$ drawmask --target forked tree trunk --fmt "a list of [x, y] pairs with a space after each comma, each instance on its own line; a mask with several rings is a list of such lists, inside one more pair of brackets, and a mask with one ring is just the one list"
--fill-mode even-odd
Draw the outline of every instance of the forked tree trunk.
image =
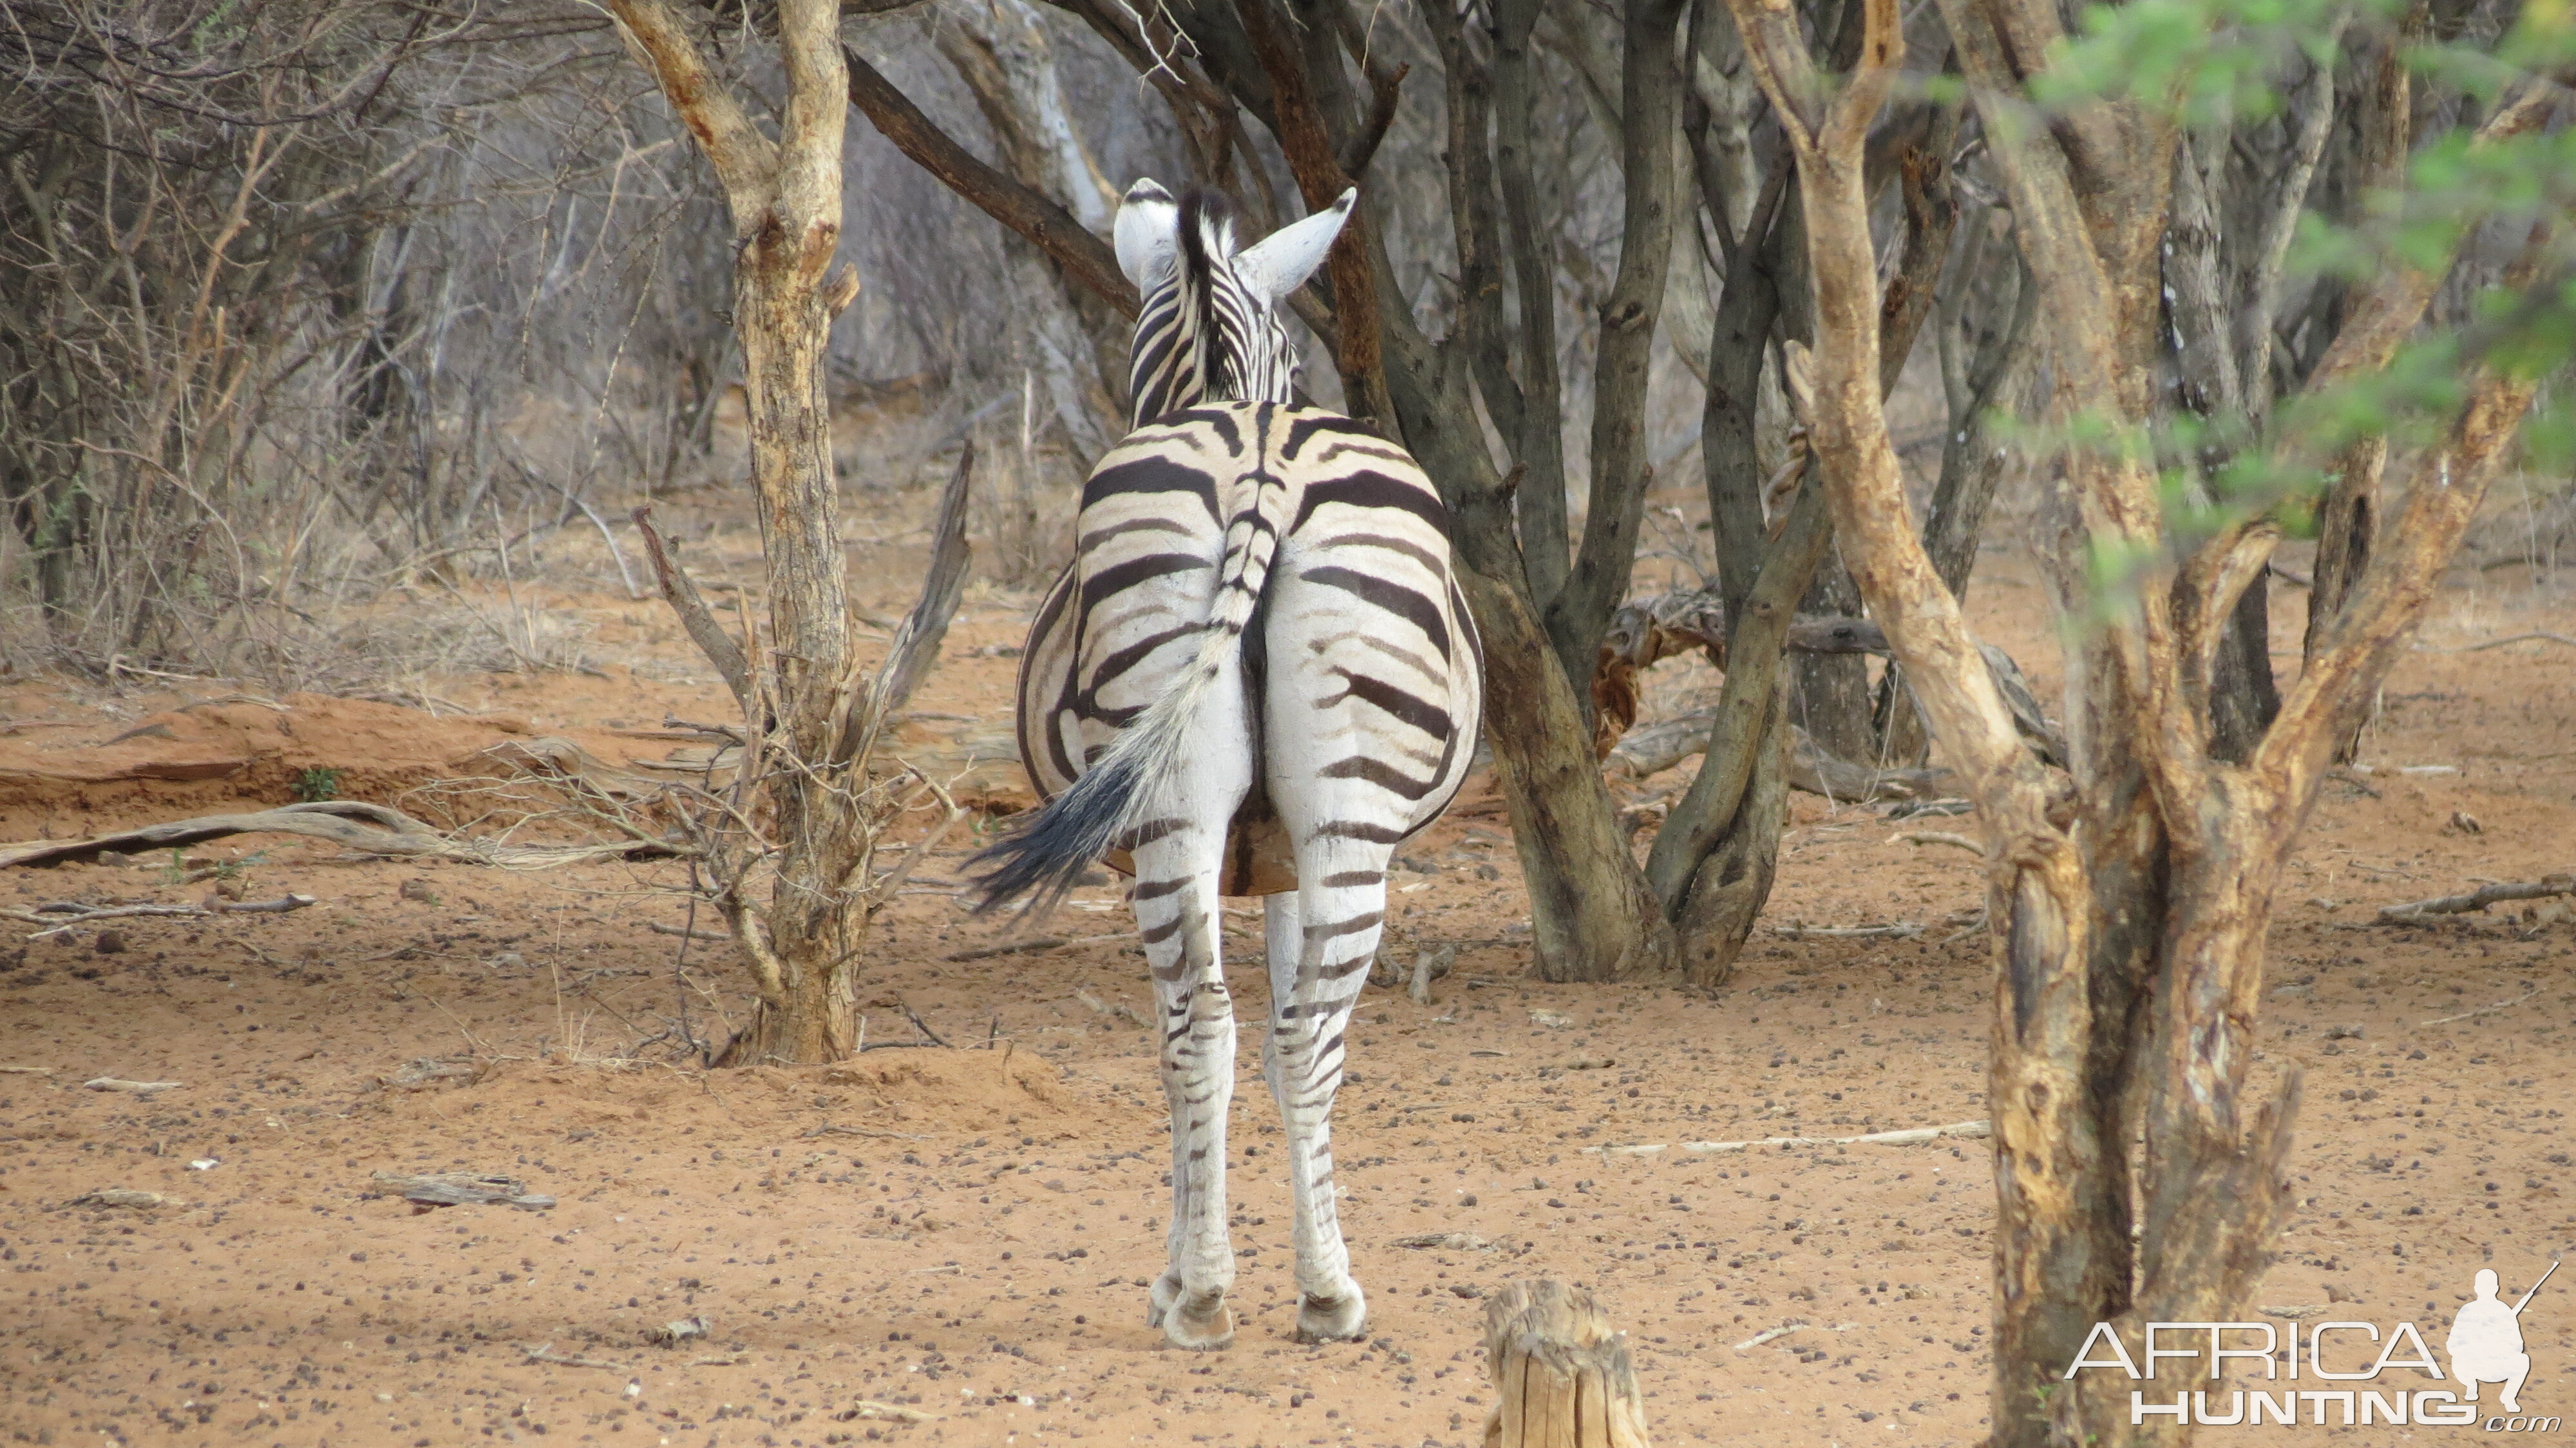
[[720, 1055], [725, 1063], [822, 1062], [847, 1056], [856, 1036], [854, 971], [868, 925], [870, 861], [877, 821], [865, 816], [865, 679], [852, 652], [828, 419], [825, 358], [830, 311], [823, 282], [841, 236], [840, 162], [847, 91], [832, 0], [786, 0], [778, 31], [789, 93], [779, 141], [763, 136], [706, 62], [684, 18], [665, 0], [610, 0], [622, 30], [706, 154], [726, 195], [737, 243], [734, 309], [744, 359], [752, 477], [767, 569], [769, 633], [727, 676], [744, 710], [748, 746], [739, 770], [757, 792], [771, 849], [718, 882], [717, 903], [752, 965], [759, 993], [753, 1020]]
[[[2284, 865], [2344, 727], [2392, 664], [2518, 429], [2533, 383], [2481, 365], [2446, 439], [2428, 448], [2332, 629], [2241, 764], [2220, 756], [2211, 721], [2213, 670], [2245, 589], [2267, 564], [2280, 530], [2257, 511], [2236, 514], [2174, 559], [2144, 448], [2068, 450], [2052, 569], [2077, 580], [2100, 548], [2142, 560], [2113, 611], [2076, 586], [2094, 621], [2070, 655], [2074, 788], [2062, 791], [2021, 745], [1952, 595], [1916, 536], [1878, 392], [1876, 268], [1861, 167], [1864, 137], [1904, 58], [1897, 0], [1862, 0], [1869, 34], [1853, 74], [1829, 86], [1786, 5], [1729, 0], [1802, 173], [1818, 339], [1813, 437], [1845, 555], [1967, 795], [1986, 843], [1997, 971], [1989, 1082], [1998, 1184], [1993, 1440], [1997, 1446], [2177, 1444], [2188, 1427], [2131, 1423], [2125, 1373], [2066, 1374], [2097, 1323], [2110, 1322], [2135, 1356], [2148, 1321], [2228, 1321], [2262, 1269], [2280, 1225], [2296, 1075], [2267, 1103], [2249, 1096], [2265, 929]], [[1941, 0], [1945, 21], [2011, 196], [2017, 238], [2045, 295], [2061, 414], [2141, 424], [2153, 403], [2156, 247], [2172, 130], [2129, 102], [2089, 104], [2041, 125], [2025, 90], [2061, 40], [2055, 13]], [[2430, 296], [2430, 274], [2384, 279], [2335, 344], [2348, 369], [2382, 369]], [[2533, 287], [2550, 239], [2542, 227], [2506, 277], [2509, 291]], [[2483, 131], [2535, 120], [2536, 83], [2499, 108]], [[2130, 1249], [2131, 1142], [2142, 1136], [2143, 1215]]]
[[[1765, 234], [1739, 243], [1737, 273], [1718, 309], [1709, 356], [1705, 465], [1729, 629], [1728, 670], [1701, 769], [1653, 844], [1646, 875], [1677, 926], [1684, 977], [1694, 984], [1721, 984], [1739, 957], [1775, 879], [1779, 841], [1785, 824], [1791, 689], [1781, 652], [1796, 602], [1829, 561], [1832, 533], [1821, 484], [1810, 476], [1772, 532], [1765, 529], [1760, 507], [1765, 484], [1752, 460], [1753, 394], [1778, 315], [1782, 278], [1803, 282], [1805, 230], [1795, 181], [1781, 181], [1784, 214], [1756, 217]], [[1900, 266], [1877, 310], [1883, 343], [1882, 392], [1890, 391], [1927, 316], [1956, 222], [1941, 158], [1951, 127], [1943, 123], [1931, 150], [1908, 150], [1901, 166], [1907, 230]], [[1865, 736], [1870, 723], [1865, 687], [1842, 702]], [[1789, 383], [1791, 409], [1804, 421], [1811, 403], [1795, 369]]]

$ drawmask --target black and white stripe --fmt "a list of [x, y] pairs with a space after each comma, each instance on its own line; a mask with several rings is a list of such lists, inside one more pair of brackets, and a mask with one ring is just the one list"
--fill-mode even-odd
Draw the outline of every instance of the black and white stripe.
[[1482, 678], [1476, 633], [1451, 572], [1445, 514], [1436, 492], [1407, 454], [1346, 417], [1288, 401], [1294, 375], [1274, 304], [1319, 264], [1351, 200], [1239, 252], [1221, 204], [1140, 183], [1119, 215], [1119, 256], [1148, 298], [1134, 349], [1140, 426], [1099, 462], [1084, 491], [1075, 562], [1039, 609], [1022, 662], [1019, 727], [1022, 757], [1046, 805], [985, 855], [986, 909], [1020, 897], [1058, 898], [1089, 863], [1104, 858], [1137, 876], [1132, 899], [1162, 1010], [1164, 1079], [1175, 1126], [1170, 1266], [1155, 1287], [1152, 1316], [1178, 1344], [1213, 1348], [1230, 1339], [1223, 1132], [1233, 1081], [1234, 1024], [1219, 953], [1222, 896], [1265, 894], [1272, 1004], [1265, 1070], [1286, 1121], [1304, 1337], [1359, 1336], [1366, 1314], [1335, 1217], [1328, 1113], [1342, 1074], [1345, 1025], [1380, 940], [1393, 847], [1438, 817], [1465, 778], [1480, 727]]
[[1329, 250], [1356, 198], [1348, 191], [1332, 206], [1249, 248], [1237, 250], [1233, 209], [1220, 194], [1189, 188], [1177, 200], [1152, 180], [1142, 180], [1124, 198], [1115, 227], [1119, 260], [1144, 297], [1130, 352], [1131, 427], [1213, 400], [1291, 400], [1296, 379], [1295, 351], [1272, 302], [1297, 286]]

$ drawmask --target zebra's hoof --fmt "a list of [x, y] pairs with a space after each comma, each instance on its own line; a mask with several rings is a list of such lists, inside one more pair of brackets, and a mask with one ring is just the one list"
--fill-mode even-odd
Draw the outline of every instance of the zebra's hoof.
[[1366, 1305], [1364, 1295], [1354, 1282], [1340, 1298], [1330, 1298], [1308, 1295], [1302, 1300], [1296, 1335], [1298, 1342], [1305, 1343], [1359, 1339], [1365, 1335]]
[[1233, 1316], [1221, 1293], [1210, 1293], [1198, 1298], [1183, 1298], [1172, 1305], [1161, 1321], [1167, 1340], [1176, 1347], [1198, 1351], [1217, 1351], [1231, 1347], [1234, 1335]]

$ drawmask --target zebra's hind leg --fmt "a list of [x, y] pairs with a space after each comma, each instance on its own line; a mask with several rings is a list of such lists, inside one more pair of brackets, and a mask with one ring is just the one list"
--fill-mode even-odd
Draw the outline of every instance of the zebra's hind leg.
[[1230, 802], [1211, 820], [1193, 820], [1134, 852], [1137, 874], [1133, 902], [1153, 977], [1161, 1036], [1160, 1067], [1172, 1121], [1171, 1183], [1173, 1192], [1167, 1269], [1153, 1286], [1148, 1317], [1176, 1346], [1213, 1351], [1230, 1346], [1235, 1325], [1225, 1299], [1236, 1274], [1227, 1226], [1225, 1133], [1235, 1079], [1236, 1025], [1219, 954], [1220, 902], [1217, 871]]
[[1330, 1136], [1330, 1111], [1342, 1077], [1347, 1023], [1377, 945], [1382, 917], [1385, 847], [1342, 840], [1349, 848], [1299, 853], [1300, 890], [1269, 897], [1265, 921], [1273, 1001], [1264, 1072], [1284, 1118], [1293, 1202], [1297, 1281], [1302, 1296], [1296, 1336], [1307, 1343], [1364, 1336], [1367, 1301], [1354, 1277], [1339, 1223]]

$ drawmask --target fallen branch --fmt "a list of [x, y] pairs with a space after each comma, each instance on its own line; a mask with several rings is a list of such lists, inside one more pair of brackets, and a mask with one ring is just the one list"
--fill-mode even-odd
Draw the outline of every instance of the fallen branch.
[[270, 833], [315, 837], [363, 854], [389, 858], [425, 858], [520, 869], [536, 869], [603, 859], [658, 859], [682, 857], [686, 848], [663, 840], [631, 839], [562, 846], [505, 843], [451, 836], [391, 807], [359, 801], [331, 801], [285, 806], [257, 813], [213, 815], [113, 832], [81, 840], [29, 842], [0, 847], [0, 865], [46, 866], [93, 859], [102, 852], [136, 853], [181, 848], [236, 835]]
[[657, 1327], [647, 1329], [644, 1335], [647, 1341], [656, 1345], [673, 1346], [683, 1341], [710, 1336], [710, 1328], [703, 1315], [694, 1315], [687, 1318], [671, 1320]]
[[1124, 1019], [1140, 1028], [1146, 1027], [1148, 1023], [1145, 1017], [1124, 1001], [1106, 1002], [1095, 995], [1086, 987], [1077, 987], [1075, 996], [1078, 1001], [1096, 1014]]
[[95, 1206], [148, 1209], [164, 1205], [171, 1199], [157, 1192], [126, 1189], [102, 1189], [86, 1193], [67, 1202], [67, 1206]]
[[1842, 1137], [1792, 1137], [1755, 1140], [1683, 1142], [1676, 1147], [1664, 1143], [1584, 1148], [1585, 1153], [1609, 1156], [1652, 1156], [1673, 1148], [1691, 1154], [1718, 1154], [1774, 1147], [1788, 1149], [1832, 1145], [1872, 1144], [1879, 1145], [1915, 1145], [1946, 1139], [1983, 1139], [1991, 1136], [1991, 1121], [1976, 1120], [1935, 1127], [1917, 1128]]
[[1803, 1331], [1811, 1330], [1837, 1332], [1853, 1331], [1858, 1324], [1842, 1324], [1829, 1326], [1805, 1323], [1791, 1323], [1765, 1330], [1734, 1346], [1737, 1351], [1747, 1351], [1770, 1342]]
[[626, 1365], [575, 1355], [553, 1353], [550, 1342], [536, 1347], [524, 1349], [528, 1360], [552, 1364], [627, 1372], [631, 1369]]
[[1946, 845], [1966, 850], [1981, 857], [1985, 855], [1985, 847], [1971, 838], [1952, 832], [1928, 831], [1910, 831], [1891, 837], [1890, 843], [1900, 841], [1919, 845]]
[[726, 933], [698, 930], [656, 922], [647, 922], [647, 929], [653, 933], [696, 941], [720, 944], [731, 944], [734, 938]]
[[227, 913], [285, 913], [318, 903], [315, 897], [293, 894], [269, 901], [234, 903], [218, 899], [207, 905], [137, 905], [91, 908], [65, 902], [49, 903], [31, 911], [0, 909], [0, 916], [29, 923], [51, 923], [49, 928], [27, 937], [32, 940], [59, 935], [96, 920], [116, 918], [149, 917], [201, 917]]
[[[1633, 675], [1664, 658], [1700, 649], [1720, 671], [1727, 666], [1727, 629], [1723, 604], [1715, 589], [1667, 593], [1629, 601], [1615, 611], [1603, 641], [1595, 684], [1596, 698], [1606, 685], [1611, 693], [1635, 694]], [[2016, 730], [2046, 762], [2063, 765], [2066, 755], [2062, 734], [2047, 721], [2016, 662], [1994, 645], [1980, 645], [1980, 654], [1991, 679], [2012, 714]], [[1845, 616], [1796, 615], [1789, 624], [1783, 642], [1789, 651], [1816, 653], [1860, 653], [1892, 658], [1891, 646], [1882, 627], [1872, 620]]]
[[[1844, 803], [1881, 798], [1921, 799], [1935, 796], [1946, 771], [1923, 769], [1874, 769], [1847, 761], [1824, 750], [1794, 722], [1787, 782], [1792, 788]], [[1704, 710], [1638, 727], [1621, 739], [1605, 758], [1606, 769], [1639, 781], [1666, 770], [1706, 748], [1716, 711]]]
[[1040, 936], [1024, 940], [971, 948], [950, 952], [941, 957], [943, 962], [962, 962], [1004, 955], [1052, 949], [1070, 943], [1067, 938], [1059, 936]]
[[2435, 924], [2433, 917], [2481, 912], [2490, 904], [2576, 894], [2576, 874], [2551, 875], [2536, 882], [2490, 884], [2472, 893], [2435, 898], [2384, 907], [2377, 914], [2384, 923]]
[[864, 1419], [878, 1419], [914, 1423], [938, 1420], [942, 1415], [903, 1406], [861, 1399], [853, 1402], [844, 1415]]
[[2534, 998], [2540, 992], [2540, 986], [2536, 981], [2519, 997], [2494, 1003], [2452, 1015], [2420, 1022], [2419, 1027], [2430, 1027], [2497, 1013], [2523, 1004]]
[[1825, 938], [1911, 938], [1922, 933], [1924, 927], [1912, 921], [1899, 921], [1881, 925], [1836, 928], [1806, 927], [1794, 925], [1775, 927], [1774, 933], [1784, 939]]
[[145, 1095], [152, 1095], [167, 1090], [180, 1088], [184, 1083], [173, 1081], [144, 1082], [100, 1076], [82, 1084], [89, 1090]]
[[2489, 650], [2527, 641], [2538, 641], [2576, 647], [2576, 637], [2545, 631], [2527, 631], [2448, 651], [2456, 653], [2469, 653]]
[[945, 1049], [947, 1045], [927, 1024], [919, 1014], [899, 996], [896, 1001], [903, 1013], [930, 1045]]

